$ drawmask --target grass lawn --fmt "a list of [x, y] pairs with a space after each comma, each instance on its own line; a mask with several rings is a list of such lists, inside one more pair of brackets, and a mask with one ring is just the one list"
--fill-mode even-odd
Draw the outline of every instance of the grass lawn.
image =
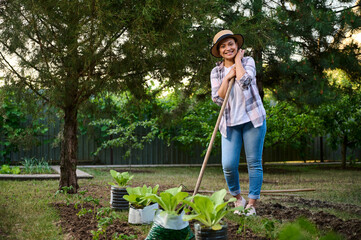
[[[354, 219], [361, 220], [361, 216], [358, 212], [361, 208], [361, 170], [360, 165], [343, 171], [337, 166], [326, 165], [322, 166], [266, 166], [264, 172], [264, 180], [262, 190], [316, 188], [315, 192], [307, 192], [295, 193], [301, 201], [290, 200], [290, 196], [277, 196], [263, 195], [259, 205], [263, 205], [280, 203], [284, 206], [290, 207], [305, 208], [313, 212], [323, 211], [335, 216], [343, 221]], [[52, 203], [64, 200], [64, 196], [53, 197], [58, 188], [58, 181], [54, 180], [44, 181], [14, 181], [2, 180], [0, 184], [0, 239], [68, 239], [67, 234], [63, 231], [58, 223], [60, 219], [58, 211], [53, 207]], [[177, 168], [160, 167], [156, 168], [142, 168], [122, 169], [130, 172], [134, 176], [130, 186], [141, 186], [145, 184], [153, 186], [159, 184], [161, 190], [182, 185], [187, 190], [193, 190], [200, 170], [200, 167], [189, 167]], [[80, 190], [88, 189], [88, 194], [100, 199], [102, 206], [109, 206], [110, 187], [107, 183], [112, 181], [108, 169], [100, 169], [80, 168], [93, 175], [94, 179], [85, 179], [79, 180]], [[227, 187], [223, 175], [221, 167], [207, 167], [199, 190], [219, 190]], [[247, 226], [260, 236], [266, 237], [267, 233], [264, 228], [260, 227], [263, 217], [262, 215], [248, 221]], [[240, 167], [240, 180], [242, 190], [248, 190], [248, 175], [245, 167]], [[151, 226], [135, 226], [145, 237]], [[229, 221], [239, 224], [239, 217], [229, 213], [226, 217]], [[275, 232], [287, 221], [277, 221]], [[120, 212], [121, 217], [126, 223], [127, 219], [127, 212]], [[347, 211], [343, 206], [350, 207], [358, 211]], [[321, 209], [317, 203], [322, 204]]]

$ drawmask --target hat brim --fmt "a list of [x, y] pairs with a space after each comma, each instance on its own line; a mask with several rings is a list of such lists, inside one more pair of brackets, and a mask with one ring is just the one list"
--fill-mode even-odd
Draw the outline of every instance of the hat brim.
[[238, 48], [241, 48], [244, 42], [244, 39], [242, 35], [240, 34], [226, 34], [222, 36], [217, 40], [217, 41], [211, 48], [211, 54], [215, 57], [220, 58], [222, 57], [219, 52], [217, 48], [218, 44], [223, 40], [226, 38], [235, 38], [237, 40]]

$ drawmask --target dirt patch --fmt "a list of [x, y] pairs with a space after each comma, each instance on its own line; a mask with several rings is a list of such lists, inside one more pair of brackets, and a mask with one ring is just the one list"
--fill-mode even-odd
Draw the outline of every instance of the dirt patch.
[[[97, 231], [97, 221], [92, 214], [88, 213], [81, 217], [78, 217], [77, 214], [80, 210], [74, 208], [74, 204], [67, 205], [63, 203], [54, 203], [53, 207], [57, 209], [61, 218], [59, 223], [68, 239], [77, 239], [92, 240], [93, 235], [91, 234], [91, 230]], [[106, 235], [108, 236], [108, 240], [115, 233], [129, 235], [137, 235], [139, 239], [143, 239], [146, 237], [140, 235], [142, 234], [127, 223], [116, 220], [107, 228]], [[91, 208], [93, 207], [89, 205], [84, 205], [84, 207]], [[99, 239], [105, 239], [103, 236]]]
[[[287, 198], [275, 198], [271, 200], [277, 200], [277, 203], [260, 202], [257, 208], [257, 214], [262, 217], [272, 219], [276, 219], [282, 222], [293, 221], [302, 216], [310, 220], [316, 224], [319, 229], [326, 231], [335, 231], [343, 235], [346, 239], [353, 240], [360, 239], [361, 233], [361, 220], [355, 219], [343, 220], [331, 214], [321, 211], [316, 212], [308, 209], [310, 208], [327, 209], [331, 208], [336, 209], [342, 209], [351, 213], [360, 213], [361, 208], [357, 205], [333, 203], [317, 200], [313, 200], [296, 197], [289, 197]], [[76, 214], [80, 211], [74, 208], [74, 205], [67, 206], [63, 203], [53, 203], [54, 208], [58, 209], [61, 219], [59, 223], [62, 228], [67, 239], [92, 239], [91, 230], [97, 230], [97, 222], [91, 214], [87, 214], [79, 218]], [[145, 239], [147, 233], [142, 233], [134, 226], [129, 224], [125, 221], [116, 220], [113, 224], [108, 227], [107, 236], [111, 236], [115, 233], [130, 235], [137, 235], [137, 239]], [[110, 187], [91, 184], [79, 190], [89, 190], [86, 195], [90, 195], [101, 200], [102, 205], [109, 208], [110, 192]], [[258, 236], [249, 229], [241, 235], [237, 233], [239, 225], [233, 222], [227, 221], [228, 225], [228, 237], [230, 240], [241, 239], [254, 239], [259, 240], [267, 238]], [[160, 190], [162, 190], [175, 186], [160, 186]], [[194, 232], [192, 221], [190, 224]], [[296, 206], [288, 206], [290, 205], [298, 205]]]
[[351, 240], [358, 240], [361, 235], [361, 221], [357, 219], [345, 220], [345, 221], [339, 218], [334, 215], [321, 211], [317, 212], [312, 212], [306, 208], [294, 207], [288, 207], [279, 203], [270, 204], [266, 203], [262, 203], [258, 206], [257, 211], [258, 215], [268, 218], [273, 218], [277, 219], [281, 221], [293, 221], [300, 217], [304, 217], [310, 220], [316, 224], [318, 228], [327, 231], [335, 231], [340, 234]]
[[[228, 240], [236, 240], [243, 239], [262, 240], [267, 240], [267, 238], [262, 237], [258, 236], [249, 229], [245, 229], [247, 230], [241, 234], [243, 235], [237, 234], [237, 232], [240, 226], [237, 224], [227, 221], [228, 227], [227, 232]], [[194, 232], [194, 229], [193, 230]]]
[[323, 208], [339, 210], [358, 215], [361, 215], [361, 207], [351, 204], [346, 204], [334, 203], [325, 201], [310, 199], [306, 199], [299, 197], [290, 197], [288, 198], [280, 198], [279, 201], [290, 203], [294, 203], [298, 204], [312, 208]]
[[110, 198], [111, 186], [107, 184], [106, 185], [102, 185], [90, 184], [85, 187], [81, 187], [78, 191], [82, 191], [86, 190], [88, 192], [84, 195], [87, 196], [92, 196], [99, 199], [101, 203], [105, 205], [105, 206], [109, 206], [109, 204], [105, 204], [110, 202]]
[[[64, 203], [53, 203], [52, 206], [58, 210], [60, 215], [61, 219], [56, 225], [60, 225], [63, 230], [66, 239], [78, 239], [91, 240], [93, 236], [91, 233], [92, 230], [95, 231], [97, 230], [97, 221], [92, 214], [88, 213], [81, 217], [78, 217], [77, 214], [80, 210], [74, 208], [74, 204], [69, 204], [69, 207]], [[146, 238], [146, 234], [143, 234], [134, 227], [126, 222], [117, 220], [108, 227], [106, 233], [108, 237], [106, 238], [104, 236], [99, 239], [110, 239], [114, 233], [123, 234], [128, 236], [132, 235], [136, 235], [139, 240]], [[227, 232], [229, 240], [249, 239], [260, 240], [266, 240], [266, 238], [255, 235], [252, 231], [248, 229], [240, 236], [237, 232], [239, 228], [239, 225], [228, 221], [228, 230]], [[191, 229], [194, 233], [194, 222], [190, 222]], [[92, 206], [87, 204], [83, 206], [90, 209]]]

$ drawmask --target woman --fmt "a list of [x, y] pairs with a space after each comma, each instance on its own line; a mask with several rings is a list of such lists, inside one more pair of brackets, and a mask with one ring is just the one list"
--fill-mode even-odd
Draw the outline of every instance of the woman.
[[[263, 146], [266, 130], [266, 113], [257, 88], [255, 63], [252, 57], [245, 57], [244, 52], [241, 48], [244, 41], [242, 34], [234, 34], [229, 30], [222, 30], [216, 34], [213, 40], [213, 45], [211, 49], [211, 54], [216, 57], [224, 59], [211, 71], [212, 100], [217, 104], [221, 106], [223, 102], [231, 79], [235, 78], [225, 110], [220, 123], [219, 129], [222, 136], [222, 165], [224, 174], [230, 193], [237, 198], [234, 206], [244, 206], [247, 210], [245, 215], [256, 215], [256, 202], [260, 197], [260, 192], [263, 180], [262, 158]], [[238, 168], [240, 157], [241, 149], [243, 142], [247, 161], [249, 180], [249, 201], [246, 206], [246, 200], [241, 196]], [[237, 210], [235, 213], [240, 214]]]

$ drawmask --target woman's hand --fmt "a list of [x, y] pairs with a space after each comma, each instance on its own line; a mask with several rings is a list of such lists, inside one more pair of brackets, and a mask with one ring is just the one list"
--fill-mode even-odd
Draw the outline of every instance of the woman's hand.
[[229, 82], [232, 78], [236, 77], [236, 67], [235, 65], [230, 69], [229, 73], [225, 76], [225, 80], [226, 78]]
[[237, 70], [236, 73], [236, 79], [240, 80], [246, 72], [243, 66], [242, 61], [243, 56], [244, 58], [244, 53], [245, 51], [241, 49], [239, 49], [236, 56], [235, 57], [235, 65]]
[[241, 62], [241, 61], [244, 56], [244, 54], [245, 50], [239, 49], [235, 58], [236, 63], [237, 61]]
[[218, 91], [218, 95], [223, 99], [224, 99], [227, 91], [229, 82], [231, 79], [236, 77], [236, 67], [234, 64], [230, 70], [228, 74], [223, 78], [222, 83]]

